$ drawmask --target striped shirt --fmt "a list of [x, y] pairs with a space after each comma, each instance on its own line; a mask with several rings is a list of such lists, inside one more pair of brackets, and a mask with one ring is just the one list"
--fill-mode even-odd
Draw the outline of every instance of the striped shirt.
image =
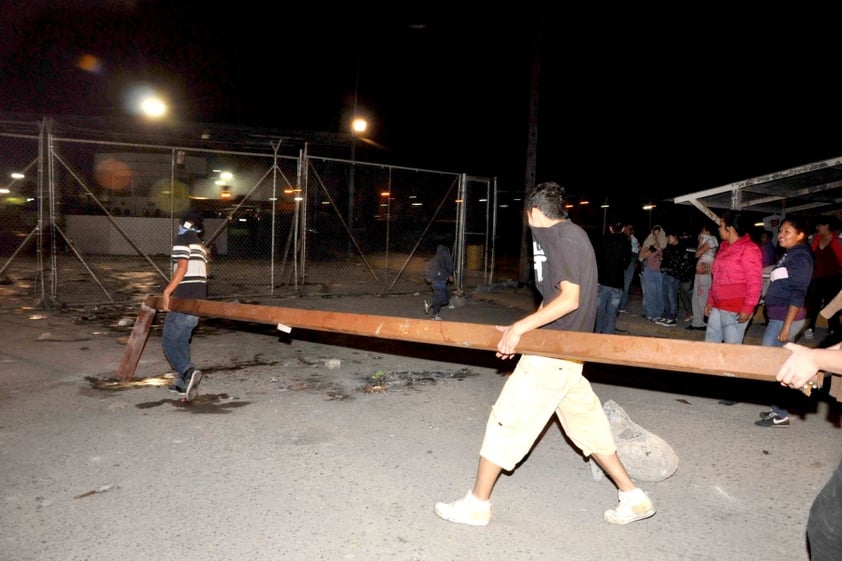
[[171, 256], [172, 272], [174, 273], [179, 261], [186, 259], [188, 263], [186, 275], [172, 294], [177, 298], [196, 299], [205, 299], [207, 295], [207, 251], [196, 232], [189, 230], [176, 237], [172, 250]]

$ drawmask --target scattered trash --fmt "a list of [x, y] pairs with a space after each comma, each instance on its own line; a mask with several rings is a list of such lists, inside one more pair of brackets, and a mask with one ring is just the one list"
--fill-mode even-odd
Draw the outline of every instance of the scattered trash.
[[363, 393], [368, 393], [385, 392], [387, 391], [387, 387], [382, 385], [374, 385], [372, 386], [367, 386], [363, 388]]
[[30, 321], [31, 320], [35, 320], [46, 319], [47, 316], [42, 314], [33, 314], [29, 316]]
[[79, 499], [95, 495], [96, 494], [100, 494], [111, 490], [116, 487], [113, 485], [109, 484], [101, 487], [95, 490], [92, 490], [73, 497], [75, 499]]
[[337, 369], [341, 367], [341, 360], [339, 359], [334, 358], [332, 359], [327, 359], [325, 362], [325, 367], [331, 370]]

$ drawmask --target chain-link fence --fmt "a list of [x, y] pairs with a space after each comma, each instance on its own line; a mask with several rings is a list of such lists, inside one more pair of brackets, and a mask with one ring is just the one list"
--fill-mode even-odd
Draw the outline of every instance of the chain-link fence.
[[204, 240], [211, 250], [209, 295], [213, 298], [369, 294], [425, 290], [423, 266], [440, 242], [452, 247], [457, 260], [457, 286], [461, 289], [467, 275], [477, 282], [490, 282], [494, 266], [496, 184], [489, 180], [451, 173], [369, 163], [317, 154], [341, 146], [342, 136], [336, 142], [245, 131], [219, 131], [201, 127], [175, 134], [113, 131], [45, 119], [37, 122], [0, 121], [0, 172], [10, 179], [0, 194], [0, 284], [7, 303], [16, 296], [51, 305], [134, 301], [165, 286], [169, 275], [169, 255], [179, 214], [188, 207], [200, 209], [205, 215]]

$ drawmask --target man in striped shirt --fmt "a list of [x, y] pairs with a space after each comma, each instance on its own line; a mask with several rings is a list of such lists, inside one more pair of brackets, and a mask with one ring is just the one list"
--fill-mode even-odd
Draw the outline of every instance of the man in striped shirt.
[[207, 298], [207, 251], [199, 236], [202, 230], [202, 214], [194, 209], [187, 209], [181, 220], [171, 253], [172, 273], [171, 280], [164, 289], [161, 300], [162, 310], [167, 312], [162, 331], [162, 345], [163, 351], [174, 372], [174, 382], [168, 389], [188, 401], [196, 397], [202, 374], [191, 360], [190, 349], [192, 334], [199, 321], [197, 316], [169, 310], [170, 298], [203, 299]]

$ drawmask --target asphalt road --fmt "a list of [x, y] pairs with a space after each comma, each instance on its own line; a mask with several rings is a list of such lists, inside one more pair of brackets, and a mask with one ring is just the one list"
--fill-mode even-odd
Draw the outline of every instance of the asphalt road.
[[[156, 323], [130, 387], [121, 387], [112, 380], [133, 320], [131, 310], [43, 312], [33, 308], [0, 310], [0, 520], [0, 560], [342, 560], [685, 560], [808, 559], [803, 532], [810, 503], [838, 461], [841, 449], [839, 407], [817, 396], [804, 400], [802, 412], [787, 429], [763, 429], [752, 424], [771, 397], [772, 384], [669, 372], [587, 365], [585, 370], [602, 400], [615, 400], [638, 424], [671, 443], [681, 460], [677, 472], [665, 481], [642, 483], [659, 507], [653, 518], [620, 528], [604, 523], [601, 512], [615, 503], [615, 490], [608, 480], [595, 481], [589, 466], [553, 421], [522, 465], [497, 483], [492, 524], [483, 529], [440, 521], [433, 513], [434, 502], [460, 498], [471, 485], [488, 410], [513, 364], [481, 352], [312, 332], [281, 333], [269, 327], [204, 319], [194, 339], [193, 353], [205, 374], [199, 399], [186, 405], [165, 390], [167, 369]], [[445, 319], [503, 325], [522, 315], [530, 304], [523, 290], [503, 290], [493, 295], [470, 293], [464, 306], [442, 312]], [[322, 299], [278, 304], [416, 317], [423, 316], [422, 293], [402, 296]], [[682, 328], [656, 328], [627, 313], [618, 324], [635, 335], [701, 337]]]

